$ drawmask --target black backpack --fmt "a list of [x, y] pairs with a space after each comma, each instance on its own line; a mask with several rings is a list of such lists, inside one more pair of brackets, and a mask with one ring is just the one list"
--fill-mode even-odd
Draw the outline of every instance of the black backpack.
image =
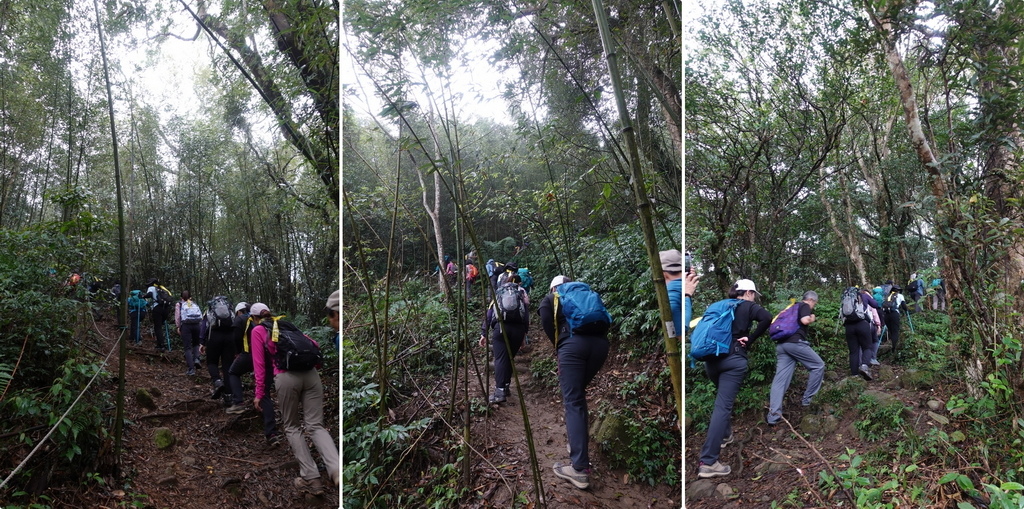
[[313, 369], [322, 362], [322, 355], [319, 346], [307, 336], [292, 323], [278, 319], [269, 319], [261, 323], [267, 330], [269, 340], [276, 343], [276, 350], [275, 363], [278, 368], [287, 371], [308, 371]]
[[156, 300], [158, 305], [164, 307], [170, 307], [174, 302], [173, 297], [169, 291], [164, 287], [160, 285], [156, 285], [157, 300]]

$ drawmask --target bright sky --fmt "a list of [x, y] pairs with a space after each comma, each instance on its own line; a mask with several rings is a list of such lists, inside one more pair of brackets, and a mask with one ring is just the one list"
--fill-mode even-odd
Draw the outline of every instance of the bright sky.
[[[466, 51], [461, 55], [470, 64], [454, 66], [449, 83], [450, 99], [453, 103], [456, 117], [467, 122], [482, 118], [489, 118], [498, 122], [508, 124], [512, 122], [508, 112], [508, 107], [502, 96], [504, 83], [515, 78], [514, 71], [501, 73], [487, 61], [498, 48], [497, 42], [476, 40], [464, 45]], [[343, 46], [342, 79], [343, 86], [355, 91], [355, 95], [347, 95], [342, 99], [361, 117], [378, 116], [385, 107], [368, 76], [360, 68]], [[421, 111], [429, 111], [428, 89], [437, 97], [444, 87], [444, 80], [431, 72], [423, 76], [417, 63], [409, 56], [405, 56], [407, 71], [414, 82], [419, 82], [420, 86], [410, 87], [411, 96], [407, 99], [418, 103]]]

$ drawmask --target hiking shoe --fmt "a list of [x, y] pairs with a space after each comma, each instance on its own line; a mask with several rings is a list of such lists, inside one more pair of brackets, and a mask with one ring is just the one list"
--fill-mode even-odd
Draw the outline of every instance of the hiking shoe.
[[298, 476], [294, 481], [296, 487], [311, 494], [318, 496], [323, 494], [323, 487], [320, 477], [308, 480], [305, 480]]
[[872, 366], [879, 366], [880, 364], [880, 362], [876, 359], [871, 359], [869, 363]]
[[506, 401], [506, 395], [504, 389], [496, 388], [493, 393], [488, 400], [490, 404], [502, 403]]
[[867, 364], [862, 364], [859, 369], [859, 375], [867, 381], [871, 381], [872, 377], [869, 368]]
[[731, 474], [731, 468], [727, 465], [723, 464], [719, 461], [717, 461], [712, 465], [707, 465], [701, 464], [699, 465], [697, 478], [707, 478], [725, 476]]
[[243, 403], [239, 403], [233, 405], [226, 409], [226, 413], [231, 414], [242, 414], [247, 410], [248, 406]]
[[280, 445], [283, 441], [283, 437], [281, 433], [276, 432], [271, 434], [266, 437], [268, 444], [269, 448], [274, 448]]
[[225, 388], [223, 381], [221, 379], [217, 379], [213, 382], [214, 388], [210, 399], [218, 399], [221, 395]]
[[735, 438], [733, 433], [729, 433], [731, 434], [726, 437], [724, 437], [721, 443], [721, 447], [725, 447], [725, 446], [734, 442], [734, 438]]
[[191, 369], [191, 368], [186, 371], [186, 375], [189, 376], [195, 376], [196, 374], [196, 373], [195, 369]]
[[556, 476], [569, 481], [576, 487], [580, 489], [585, 489], [589, 487], [589, 476], [587, 470], [580, 471], [575, 469], [571, 464], [564, 464], [560, 462], [556, 462], [553, 466], [553, 470]]

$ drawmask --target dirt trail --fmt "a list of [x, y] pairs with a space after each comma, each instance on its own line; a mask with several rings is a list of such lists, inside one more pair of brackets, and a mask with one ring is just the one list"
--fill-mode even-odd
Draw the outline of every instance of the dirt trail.
[[[559, 392], [546, 386], [530, 374], [530, 363], [533, 358], [552, 357], [554, 353], [551, 343], [534, 339], [529, 352], [517, 355], [515, 363], [526, 404], [548, 507], [555, 508], [581, 507], [588, 508], [681, 508], [681, 488], [661, 484], [654, 486], [632, 482], [623, 470], [610, 468], [607, 459], [591, 436], [590, 457], [593, 468], [590, 477], [590, 488], [581, 491], [553, 474], [552, 467], [554, 461], [568, 461], [567, 442], [564, 421], [564, 409]], [[492, 464], [498, 466], [500, 473], [478, 458], [474, 465], [480, 491], [490, 496], [477, 507], [511, 507], [513, 496], [499, 477], [503, 477], [516, 492], [533, 492], [529, 451], [517, 392], [513, 381], [512, 397], [486, 417], [476, 417], [473, 423], [478, 442]], [[602, 399], [613, 400], [622, 380], [615, 378], [623, 373], [623, 360], [616, 356], [614, 344], [608, 360], [587, 390], [591, 424], [595, 421], [595, 410]], [[544, 377], [556, 377], [552, 372]]]
[[[185, 364], [180, 344], [171, 353], [161, 354], [152, 349], [154, 342], [150, 335], [145, 335], [141, 347], [130, 347], [126, 362], [126, 420], [122, 458], [122, 471], [130, 487], [125, 489], [127, 502], [138, 501], [148, 508], [260, 508], [339, 507], [339, 489], [332, 485], [314, 446], [311, 451], [320, 468], [325, 487], [324, 495], [318, 497], [303, 493], [291, 483], [298, 474], [298, 465], [285, 440], [275, 448], [269, 448], [263, 435], [261, 415], [253, 409], [239, 415], [226, 414], [222, 401], [211, 399], [211, 382], [205, 364], [195, 377], [185, 376]], [[327, 383], [325, 395], [325, 426], [337, 442], [338, 431], [339, 401], [336, 384]], [[162, 427], [170, 428], [177, 441], [170, 449], [161, 450], [156, 447], [153, 437], [155, 430]], [[156, 409], [146, 410], [136, 399], [137, 389], [156, 389]], [[252, 375], [246, 375], [244, 401], [251, 404], [254, 384]], [[115, 325], [109, 322], [99, 322], [99, 330], [108, 338], [116, 337]], [[116, 364], [107, 369], [116, 375]], [[112, 338], [104, 343], [113, 346]]]
[[[686, 460], [686, 509], [765, 509], [773, 507], [830, 508], [842, 501], [844, 506], [850, 506], [851, 491], [822, 487], [819, 477], [822, 472], [843, 471], [851, 465], [837, 459], [850, 448], [863, 458], [875, 451], [892, 456], [906, 437], [895, 427], [888, 436], [874, 441], [864, 438], [855, 425], [865, 417], [854, 408], [857, 398], [866, 391], [901, 403], [905, 409], [903, 417], [906, 426], [913, 427], [917, 436], [926, 436], [930, 429], [941, 427], [928, 406], [929, 402], [945, 402], [957, 389], [952, 386], [925, 388], [907, 387], [903, 380], [907, 370], [901, 366], [891, 366], [880, 354], [883, 364], [872, 381], [866, 382], [857, 377], [849, 378], [840, 369], [829, 372], [815, 402], [808, 409], [800, 406], [800, 396], [806, 384], [806, 371], [798, 370], [787, 393], [784, 412], [793, 428], [783, 422], [773, 427], [764, 422], [765, 409], [757, 409], [733, 416], [732, 422], [737, 441], [723, 448], [720, 461], [731, 466], [732, 475], [702, 480], [696, 478], [696, 467], [706, 432], [688, 432], [685, 438]], [[826, 427], [815, 425], [813, 432], [801, 431], [801, 423], [805, 416], [815, 416], [820, 420], [830, 419], [835, 423]], [[828, 391], [846, 391], [850, 394], [838, 402], [828, 401]], [[946, 410], [936, 409], [937, 413], [944, 414]]]

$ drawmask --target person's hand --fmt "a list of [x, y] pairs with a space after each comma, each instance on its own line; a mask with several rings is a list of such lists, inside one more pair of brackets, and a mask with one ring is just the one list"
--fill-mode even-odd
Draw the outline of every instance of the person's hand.
[[746, 347], [748, 342], [749, 342], [749, 338], [745, 336], [738, 339], [737, 340], [738, 343], [745, 348]]
[[200, 345], [200, 350], [199, 348], [200, 354], [205, 355], [206, 352], [205, 345]]
[[486, 337], [485, 335], [481, 335], [478, 343], [480, 347], [484, 347], [486, 343]]
[[810, 320], [808, 323], [808, 324], [812, 323], [816, 321], [816, 316], [812, 313], [813, 314], [809, 315]]
[[262, 398], [254, 398], [254, 406], [257, 411], [261, 411], [261, 405], [260, 407], [261, 399]]
[[684, 295], [692, 296], [696, 289], [699, 279], [696, 273], [696, 269], [691, 266], [690, 271], [685, 275], [684, 286]]

